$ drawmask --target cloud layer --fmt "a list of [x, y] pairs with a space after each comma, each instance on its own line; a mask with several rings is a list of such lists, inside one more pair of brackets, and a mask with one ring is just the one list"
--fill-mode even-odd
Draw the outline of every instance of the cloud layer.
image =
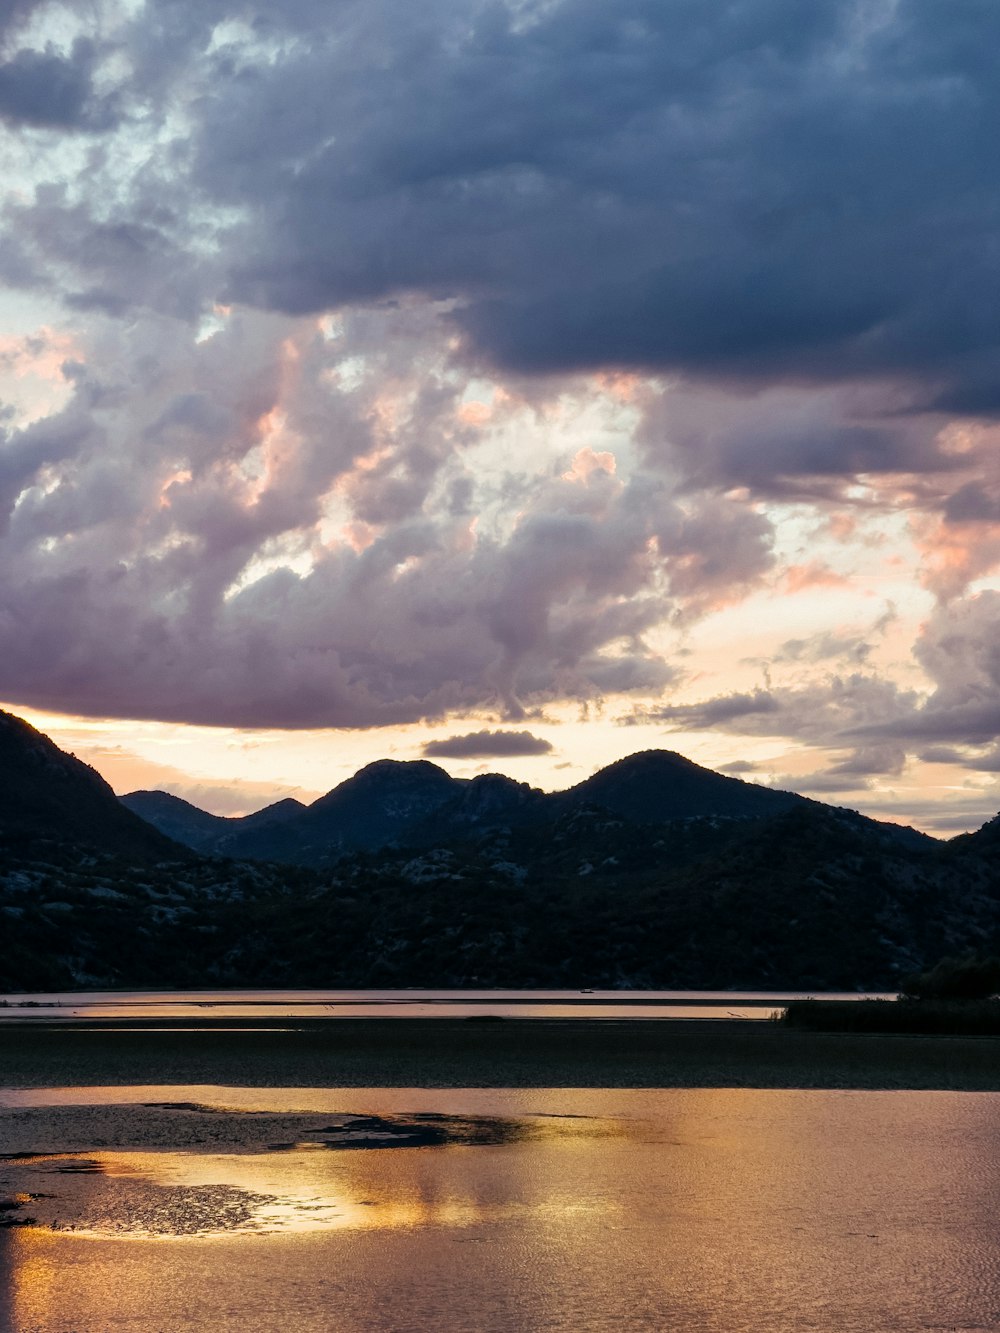
[[[1000, 564], [1000, 467], [995, 150], [1000, 94], [990, 55], [1000, 40], [1000, 11], [982, 2], [799, 0], [452, 3], [199, 0], [78, 7], [22, 1], [0, 9], [0, 116], [7, 130], [0, 258], [10, 333], [0, 343], [0, 696], [62, 711], [255, 727], [371, 727], [463, 716], [481, 719], [450, 743], [474, 743], [484, 713], [514, 721], [551, 706], [615, 699], [666, 726], [785, 737], [823, 753], [815, 784], [864, 784], [934, 745], [990, 773], [1000, 721], [995, 572]], [[777, 626], [792, 598], [847, 598], [856, 604], [822, 628], [773, 634], [759, 654], [768, 680], [749, 683], [730, 661], [699, 691], [698, 627], [764, 595]], [[887, 584], [906, 604], [873, 622], [871, 601]]]
[[580, 0], [522, 5], [381, 2], [339, 7], [337, 21], [320, 31], [312, 9], [288, 4], [257, 27], [262, 43], [282, 41], [279, 55], [265, 66], [237, 47], [218, 49], [209, 63], [216, 78], [194, 140], [194, 178], [207, 196], [250, 210], [229, 279], [234, 298], [299, 313], [412, 291], [461, 299], [455, 320], [481, 350], [500, 363], [527, 370], [642, 366], [771, 380], [905, 374], [919, 376], [920, 396], [977, 411], [1000, 403], [994, 371], [996, 297], [992, 168], [1000, 98], [987, 52], [1000, 40], [1000, 16], [976, 0], [964, 0], [946, 15], [934, 4], [722, 0], [717, 6], [637, 0], [605, 10]]

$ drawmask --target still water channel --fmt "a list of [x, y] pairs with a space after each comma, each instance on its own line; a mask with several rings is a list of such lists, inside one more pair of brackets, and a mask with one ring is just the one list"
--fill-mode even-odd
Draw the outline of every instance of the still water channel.
[[[244, 1018], [429, 1017], [458, 1018], [488, 1015], [521, 1018], [654, 1019], [765, 1019], [805, 992], [746, 992], [580, 990], [328, 990], [108, 991], [0, 996], [0, 1021], [17, 1021], [182, 1018]], [[817, 998], [844, 1000], [893, 997], [862, 996], [856, 993], [829, 993]]]
[[0, 1092], [0, 1124], [21, 1151], [31, 1142], [44, 1154], [0, 1161], [0, 1188], [33, 1194], [38, 1225], [0, 1231], [0, 1330], [6, 1333], [87, 1333], [207, 1330], [238, 1333], [502, 1333], [675, 1330], [691, 1333], [881, 1333], [1000, 1329], [1000, 1094], [751, 1090], [273, 1090], [173, 1087]]

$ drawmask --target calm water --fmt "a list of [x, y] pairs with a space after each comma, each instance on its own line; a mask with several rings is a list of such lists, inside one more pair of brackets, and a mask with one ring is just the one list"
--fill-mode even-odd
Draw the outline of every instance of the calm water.
[[[217, 1018], [466, 1017], [489, 1014], [506, 1017], [537, 1018], [640, 1019], [727, 1018], [764, 1019], [804, 992], [571, 991], [559, 990], [510, 991], [465, 989], [456, 991], [384, 990], [248, 990], [172, 992], [108, 991], [0, 996], [0, 1021], [91, 1020], [134, 1018]], [[827, 999], [873, 998], [852, 993], [823, 995]]]
[[[326, 1118], [347, 1113], [385, 1116], [426, 1113], [502, 1122], [516, 1131], [481, 1145], [339, 1151], [321, 1146], [215, 1152], [90, 1152], [88, 1172], [65, 1172], [74, 1159], [49, 1159], [17, 1167], [44, 1181], [64, 1212], [58, 1227], [0, 1232], [0, 1271], [7, 1288], [2, 1333], [88, 1333], [208, 1330], [238, 1333], [492, 1333], [675, 1330], [691, 1333], [881, 1333], [1000, 1329], [1000, 1094], [712, 1090], [604, 1091], [253, 1090], [176, 1088], [3, 1094], [8, 1116], [51, 1115], [40, 1103], [98, 1100], [104, 1124], [139, 1112], [119, 1103], [163, 1100], [155, 1094], [257, 1114], [295, 1110]], [[182, 1234], [193, 1213], [200, 1235]]]

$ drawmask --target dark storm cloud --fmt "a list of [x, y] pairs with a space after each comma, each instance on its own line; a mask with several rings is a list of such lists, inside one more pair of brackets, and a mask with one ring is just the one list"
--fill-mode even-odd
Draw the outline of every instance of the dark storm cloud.
[[[458, 300], [455, 318], [477, 347], [500, 364], [536, 371], [619, 365], [752, 380], [917, 375], [923, 401], [995, 389], [996, 308], [1000, 277], [993, 239], [998, 200], [993, 166], [1000, 109], [1000, 88], [985, 53], [1000, 45], [1000, 11], [982, 0], [894, 5], [874, 0], [805, 5], [787, 0], [632, 0], [610, 7], [579, 0], [516, 6], [379, 0], [320, 12], [300, 4], [273, 11], [233, 4], [265, 34], [283, 23], [305, 40], [284, 42], [270, 62], [253, 64], [237, 47], [218, 49], [196, 139], [199, 184], [210, 196], [251, 210], [229, 268], [233, 296], [299, 313], [413, 290]], [[882, 466], [893, 441], [872, 429], [829, 438], [827, 447]]]
[[817, 389], [780, 385], [750, 390], [745, 386], [720, 390], [719, 385], [679, 384], [648, 403], [639, 437], [653, 460], [673, 453], [682, 457], [693, 486], [747, 487], [752, 493], [779, 499], [819, 502], [840, 498], [845, 481], [864, 474], [947, 473], [962, 467], [963, 460], [947, 454], [936, 437], [941, 422], [899, 413], [883, 386], [859, 391], [856, 386]]
[[949, 705], [938, 697], [912, 714], [898, 718], [886, 723], [874, 723], [845, 734], [861, 737], [885, 737], [914, 742], [943, 740], [969, 744], [982, 744], [1000, 735], [1000, 697], [985, 699], [969, 699]]
[[64, 412], [41, 420], [20, 431], [0, 433], [0, 537], [5, 533], [18, 498], [36, 478], [43, 467], [75, 456], [80, 450], [100, 437], [100, 432], [91, 418], [74, 404]]
[[926, 762], [952, 763], [976, 772], [984, 772], [995, 773], [1000, 772], [1000, 746], [994, 746], [984, 751], [967, 748], [958, 748], [954, 746], [931, 746], [920, 753], [919, 758]]
[[63, 57], [50, 48], [44, 50], [22, 49], [0, 65], [0, 118], [12, 123], [47, 128], [99, 130], [110, 128], [115, 119], [112, 99], [95, 97], [93, 85], [93, 68], [96, 53], [92, 43], [82, 39], [75, 43], [70, 58]]
[[898, 775], [904, 767], [906, 756], [905, 748], [899, 744], [883, 743], [858, 748], [830, 767], [827, 772], [832, 776], [861, 777], [881, 775]]
[[46, 0], [0, 0], [0, 36], [5, 38], [11, 30], [16, 30], [18, 26], [30, 17], [33, 12], [41, 8]]
[[527, 731], [505, 731], [484, 729], [480, 731], [426, 742], [422, 748], [422, 753], [428, 757], [459, 758], [481, 758], [519, 756], [536, 756], [550, 753], [554, 747], [550, 742]]
[[759, 689], [749, 693], [735, 693], [722, 696], [695, 705], [668, 705], [656, 710], [654, 716], [659, 720], [680, 722], [686, 729], [710, 728], [750, 716], [778, 713], [781, 707], [779, 700], [769, 691]]
[[716, 729], [742, 735], [790, 737], [824, 748], [854, 748], [854, 753], [840, 763], [836, 777], [855, 772], [886, 773], [897, 762], [896, 725], [906, 726], [917, 709], [919, 696], [871, 673], [854, 672], [827, 677], [819, 682], [779, 685], [744, 693], [726, 694], [688, 705], [660, 705], [636, 711], [638, 721], [670, 723], [671, 730]]
[[968, 752], [955, 746], [937, 745], [932, 745], [920, 751], [917, 756], [921, 762], [930, 763], [957, 764], [964, 764], [968, 757]]
[[967, 483], [948, 496], [944, 504], [942, 512], [945, 519], [953, 523], [981, 522], [992, 523], [1000, 523], [1000, 497], [992, 493], [981, 481]]
[[995, 747], [986, 753], [967, 758], [965, 766], [976, 771], [1000, 773], [1000, 747]]
[[110, 194], [95, 207], [70, 201], [64, 183], [40, 185], [30, 205], [11, 205], [9, 215], [20, 236], [25, 239], [40, 269], [52, 273], [73, 273], [75, 280], [65, 280], [63, 300], [71, 310], [128, 317], [144, 306], [162, 314], [191, 320], [206, 304], [205, 280], [198, 257], [192, 253], [184, 214], [171, 203], [138, 207], [136, 201], [121, 204]]

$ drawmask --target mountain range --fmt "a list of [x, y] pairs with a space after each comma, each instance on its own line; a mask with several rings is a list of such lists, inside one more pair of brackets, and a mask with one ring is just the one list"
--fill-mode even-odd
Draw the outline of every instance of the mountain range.
[[459, 842], [501, 828], [537, 826], [582, 809], [595, 807], [638, 823], [649, 824], [701, 817], [746, 819], [767, 817], [811, 803], [794, 793], [772, 790], [710, 771], [673, 752], [647, 751], [615, 763], [565, 792], [547, 793], [496, 773], [459, 780], [428, 760], [404, 762], [385, 759], [371, 763], [308, 806], [286, 799], [243, 818], [219, 818], [162, 791], [137, 791], [121, 797], [122, 804], [168, 836], [201, 853], [319, 867], [331, 865], [347, 853], [393, 846], [426, 847], [433, 844]]
[[276, 985], [281, 986], [602, 986], [892, 989], [893, 979], [950, 953], [1000, 949], [1000, 818], [972, 834], [943, 843], [907, 828], [712, 772], [670, 752], [646, 751], [611, 765], [566, 792], [546, 793], [496, 774], [461, 781], [428, 761], [372, 763], [309, 806], [282, 800], [242, 819], [222, 819], [163, 792], [136, 792], [119, 800], [99, 775], [11, 714], [0, 713], [0, 991], [106, 986]]
[[[656, 750], [637, 753], [605, 768], [570, 789], [550, 794], [496, 773], [459, 780], [431, 762], [380, 760], [368, 765], [308, 806], [286, 798], [240, 819], [216, 816], [163, 791], [135, 791], [120, 798], [123, 805], [167, 836], [202, 854], [285, 863], [319, 868], [333, 865], [348, 853], [400, 846], [415, 848], [463, 842], [500, 829], [538, 827], [587, 808], [612, 814], [633, 824], [656, 825], [694, 819], [757, 820], [804, 808], [821, 809], [821, 804], [791, 792], [770, 789], [706, 769], [676, 753]], [[932, 842], [926, 836], [907, 826], [879, 823], [878, 828], [914, 847]], [[877, 826], [854, 811], [842, 816]]]

